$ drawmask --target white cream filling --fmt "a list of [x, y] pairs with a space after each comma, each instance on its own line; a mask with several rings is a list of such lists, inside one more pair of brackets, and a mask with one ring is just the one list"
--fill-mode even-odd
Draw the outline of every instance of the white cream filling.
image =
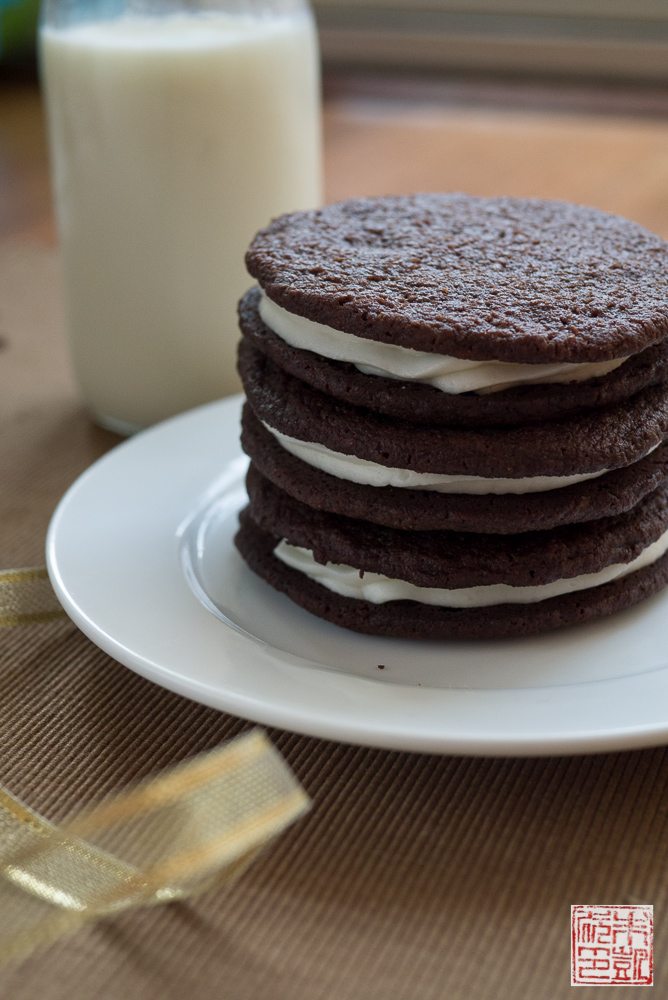
[[555, 581], [548, 584], [518, 587], [505, 584], [498, 584], [449, 590], [442, 588], [423, 588], [402, 580], [389, 578], [381, 574], [366, 572], [360, 578], [360, 570], [350, 566], [330, 563], [323, 565], [316, 562], [310, 550], [292, 545], [284, 540], [280, 541], [274, 550], [274, 555], [285, 564], [323, 585], [329, 590], [344, 596], [379, 604], [397, 600], [412, 600], [424, 604], [455, 608], [469, 608], [511, 603], [522, 604], [536, 603], [557, 596], [602, 585], [648, 566], [658, 560], [668, 549], [668, 530], [647, 548], [633, 562], [611, 565], [598, 572]]
[[260, 317], [269, 328], [293, 347], [309, 350], [328, 358], [354, 364], [361, 372], [393, 379], [426, 383], [450, 394], [459, 394], [467, 392], [490, 393], [521, 384], [565, 383], [590, 379], [606, 374], [623, 364], [626, 357], [595, 363], [514, 364], [496, 361], [475, 361], [451, 357], [378, 342], [355, 336], [291, 313], [276, 304], [262, 292], [259, 307]]
[[603, 475], [608, 469], [593, 473], [568, 476], [544, 476], [521, 478], [487, 478], [469, 475], [451, 475], [419, 472], [388, 467], [350, 455], [333, 451], [318, 443], [298, 440], [280, 432], [263, 422], [265, 427], [288, 452], [315, 468], [347, 481], [377, 487], [392, 486], [402, 488], [426, 490], [451, 494], [485, 495], [490, 494], [519, 494], [543, 492], [574, 484]]

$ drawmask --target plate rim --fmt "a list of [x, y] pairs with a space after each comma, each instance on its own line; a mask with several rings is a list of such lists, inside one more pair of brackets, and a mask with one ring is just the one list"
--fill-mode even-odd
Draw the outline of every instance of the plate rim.
[[[100, 475], [135, 450], [141, 450], [153, 438], [167, 437], [192, 421], [194, 425], [225, 413], [236, 414], [244, 397], [235, 395], [177, 415], [119, 444], [87, 468], [67, 490], [55, 510], [48, 528], [46, 547], [47, 567], [53, 588], [70, 618], [94, 643], [125, 666], [149, 680], [180, 695], [265, 725], [276, 726], [311, 736], [388, 749], [479, 756], [530, 756], [615, 751], [658, 745], [668, 740], [668, 720], [615, 728], [592, 728], [580, 734], [539, 731], [525, 734], [470, 732], [468, 736], [451, 731], [421, 732], [410, 725], [387, 727], [371, 719], [363, 723], [351, 718], [343, 721], [325, 712], [306, 714], [295, 705], [262, 703], [230, 688], [213, 687], [191, 676], [187, 677], [134, 651], [95, 622], [74, 594], [62, 567], [61, 531], [73, 502]], [[274, 661], [287, 671], [310, 670], [313, 679], [315, 669], [321, 676], [316, 686], [342, 689], [350, 693], [392, 691], [394, 697], [409, 691], [415, 701], [431, 692], [433, 700], [450, 703], [451, 712], [455, 702], [481, 705], [490, 698], [499, 705], [526, 700], [534, 704], [555, 698], [556, 687], [491, 689], [420, 688], [422, 695], [415, 696], [416, 689], [408, 686], [310, 667], [301, 659], [262, 642], [264, 657], [278, 651]], [[659, 667], [642, 674], [561, 686], [561, 696], [574, 689], [623, 687], [629, 680], [644, 685], [651, 675], [668, 671], [668, 667]], [[247, 655], [257, 640], [241, 635], [219, 620], [219, 627], [225, 630], [223, 642], [229, 647], [243, 646]], [[260, 646], [255, 645], [254, 654], [259, 657]]]

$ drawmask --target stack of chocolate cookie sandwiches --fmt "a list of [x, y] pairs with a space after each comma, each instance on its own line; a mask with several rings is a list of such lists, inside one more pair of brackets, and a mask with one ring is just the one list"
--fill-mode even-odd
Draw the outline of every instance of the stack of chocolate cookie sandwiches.
[[242, 442], [252, 461], [247, 480], [249, 501], [235, 543], [252, 570], [315, 615], [355, 631], [413, 638], [480, 638], [532, 633], [588, 620], [628, 607], [668, 584], [668, 406], [668, 243], [626, 219], [567, 203], [454, 194], [355, 200], [279, 218], [258, 234], [247, 255], [247, 267], [259, 284], [240, 303], [239, 368], [246, 392]]

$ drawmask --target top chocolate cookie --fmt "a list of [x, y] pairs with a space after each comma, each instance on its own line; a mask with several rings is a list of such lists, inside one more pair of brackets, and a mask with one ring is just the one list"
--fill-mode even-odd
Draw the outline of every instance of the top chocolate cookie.
[[468, 359], [529, 363], [604, 361], [636, 353], [668, 336], [668, 243], [631, 221], [591, 208], [562, 202], [505, 198], [479, 198], [462, 194], [421, 194], [412, 196], [349, 200], [314, 211], [283, 215], [257, 234], [246, 256], [247, 267], [273, 301], [290, 312], [356, 336], [418, 350]]

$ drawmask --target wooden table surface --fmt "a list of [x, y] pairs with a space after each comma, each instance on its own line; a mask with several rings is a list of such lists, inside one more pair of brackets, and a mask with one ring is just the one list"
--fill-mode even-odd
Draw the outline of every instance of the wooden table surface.
[[[482, 195], [504, 194], [564, 198], [625, 214], [668, 238], [668, 93], [658, 90], [493, 81], [435, 79], [399, 76], [330, 74], [325, 77], [324, 117], [326, 196], [328, 202], [352, 196], [456, 189]], [[5, 373], [0, 398], [0, 429], [11, 432], [7, 421], [51, 400], [76, 399], [64, 337], [59, 268], [53, 252], [57, 242], [51, 199], [43, 114], [37, 84], [0, 85], [0, 359]]]
[[[339, 76], [326, 78], [325, 131], [326, 195], [328, 202], [352, 196], [411, 192], [418, 190], [460, 190], [482, 195], [504, 194], [564, 198], [624, 214], [668, 237], [668, 98], [655, 91], [606, 91], [530, 84], [505, 84]], [[47, 245], [55, 244], [42, 109], [36, 85], [6, 85], [0, 92], [0, 240], [11, 236]]]
[[[657, 92], [591, 92], [562, 88], [526, 84], [514, 86], [468, 83], [429, 84], [409, 79], [354, 77], [331, 77], [326, 80], [325, 121], [326, 200], [331, 201], [358, 195], [457, 190], [483, 195], [504, 194], [568, 199], [625, 214], [668, 238], [668, 98], [657, 99]], [[0, 240], [11, 236], [51, 246], [55, 241], [42, 110], [37, 86], [13, 85], [0, 90]]]
[[[338, 74], [325, 77], [325, 133], [326, 199], [427, 190], [461, 190], [483, 195], [508, 194], [565, 198], [626, 214], [668, 238], [668, 93], [656, 90], [512, 82]], [[20, 558], [42, 562], [43, 535], [54, 503], [80, 471], [120, 439], [91, 425], [83, 411], [70, 370], [64, 332], [62, 299], [42, 109], [37, 84], [0, 85], [0, 460], [6, 465], [0, 480], [0, 567]], [[65, 449], [70, 463], [55, 459], [49, 496], [37, 503], [32, 486], [37, 465], [44, 461], [37, 442], [75, 440], [78, 446]]]

